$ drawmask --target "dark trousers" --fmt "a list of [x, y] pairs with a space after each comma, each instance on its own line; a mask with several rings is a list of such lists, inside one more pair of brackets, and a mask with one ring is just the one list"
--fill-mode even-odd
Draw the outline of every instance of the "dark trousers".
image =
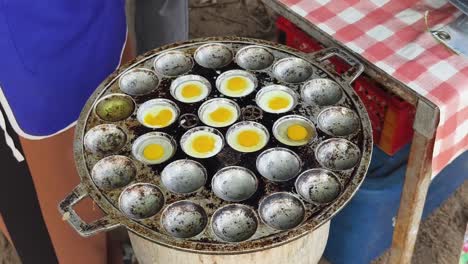
[[[58, 263], [56, 255], [43, 218], [33, 182], [26, 160], [19, 158], [19, 156], [24, 156], [19, 139], [9, 123], [4, 110], [0, 106], [0, 119], [2, 126], [0, 126], [0, 212], [12, 241], [23, 264], [44, 263], [49, 264]], [[16, 156], [13, 154], [16, 150]]]

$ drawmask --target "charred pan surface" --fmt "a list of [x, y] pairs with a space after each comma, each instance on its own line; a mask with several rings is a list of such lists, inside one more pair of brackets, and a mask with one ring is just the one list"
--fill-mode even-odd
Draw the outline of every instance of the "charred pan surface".
[[[361, 102], [344, 77], [332, 75], [310, 55], [306, 55], [285, 46], [260, 40], [234, 37], [194, 39], [187, 42], [171, 44], [149, 52], [124, 65], [106, 79], [90, 97], [78, 120], [74, 145], [76, 165], [82, 182], [82, 187], [103, 211], [112, 219], [136, 234], [162, 245], [186, 251], [213, 254], [236, 254], [252, 252], [278, 246], [303, 236], [325, 223], [349, 201], [364, 179], [370, 159], [372, 147], [371, 128], [367, 114]], [[287, 114], [301, 115], [310, 119], [316, 127], [316, 138], [307, 145], [295, 147], [284, 146], [272, 136], [264, 149], [253, 153], [239, 153], [227, 146], [214, 158], [198, 160], [207, 171], [208, 178], [204, 186], [194, 192], [183, 194], [171, 192], [161, 182], [161, 173], [167, 163], [189, 157], [178, 147], [175, 154], [169, 161], [159, 165], [145, 165], [135, 160], [131, 153], [132, 142], [138, 137], [153, 130], [142, 125], [137, 121], [135, 111], [126, 119], [109, 122], [95, 115], [96, 102], [106, 96], [117, 93], [124, 94], [119, 87], [119, 78], [131, 69], [145, 68], [155, 72], [159, 81], [157, 88], [139, 96], [131, 96], [136, 109], [145, 101], [156, 98], [164, 98], [172, 100], [178, 104], [182, 116], [172, 125], [158, 130], [174, 137], [177, 142], [190, 127], [202, 125], [197, 116], [198, 107], [202, 102], [191, 105], [178, 102], [171, 96], [169, 88], [174, 77], [162, 76], [154, 67], [154, 59], [167, 51], [182, 51], [192, 57], [199, 46], [220, 42], [232, 52], [229, 61], [218, 59], [217, 69], [204, 68], [195, 61], [187, 74], [201, 75], [210, 81], [213, 87], [210, 98], [223, 96], [215, 88], [216, 77], [227, 70], [244, 69], [235, 62], [237, 61], [261, 70], [252, 70], [259, 83], [257, 90], [266, 85], [279, 84], [288, 86], [299, 94], [304, 83], [312, 79], [325, 78], [335, 82], [342, 90], [343, 96], [334, 96], [332, 105], [350, 109], [357, 115], [358, 127], [345, 135], [331, 135], [320, 129], [317, 123], [317, 115], [330, 105], [306, 104], [300, 100], [294, 110], [285, 114], [271, 114], [263, 111], [255, 104], [255, 93], [235, 100], [242, 110], [238, 121], [252, 120], [261, 123], [271, 131], [274, 121]], [[295, 152], [302, 160], [302, 172], [316, 168], [323, 168], [316, 152], [318, 146], [329, 139], [347, 140], [356, 146], [359, 154], [353, 167], [341, 170], [330, 169], [336, 176], [339, 186], [333, 181], [334, 190], [340, 193], [329, 203], [316, 203], [305, 200], [297, 192], [294, 184], [297, 177], [282, 182], [273, 182], [261, 176], [256, 169], [256, 158], [264, 150], [277, 147], [285, 147]], [[244, 227], [246, 234], [256, 221], [255, 233], [245, 241], [231, 242], [213, 231], [213, 216], [217, 210], [233, 203], [222, 200], [212, 192], [211, 183], [213, 175], [226, 166], [242, 166], [254, 172], [258, 180], [257, 190], [249, 199], [235, 203], [252, 210]], [[96, 126], [109, 123], [120, 128], [125, 135], [125, 144], [111, 155], [129, 156], [135, 166], [136, 174], [127, 185], [102, 188], [94, 183], [91, 176], [92, 169], [102, 158], [110, 154], [98, 155], [85, 147], [84, 140], [86, 133]], [[261, 220], [259, 213], [259, 203], [274, 193], [288, 193], [296, 201], [298, 219], [291, 219], [291, 225], [279, 225], [283, 230], [274, 229]], [[130, 214], [138, 217], [129, 217], [119, 209], [119, 198], [125, 190], [137, 184], [148, 184], [159, 189], [148, 192], [162, 203], [161, 208], [131, 206]], [[280, 60], [289, 57], [299, 58], [301, 75], [296, 78], [290, 78], [291, 71], [286, 70], [273, 73], [273, 65]], [[332, 166], [340, 156], [348, 157], [349, 150], [337, 147], [325, 155]], [[245, 57], [237, 58], [236, 54], [241, 49], [253, 45], [260, 48], [261, 55]], [[170, 226], [162, 220], [189, 212], [179, 226]], [[289, 73], [282, 81], [277, 75], [282, 72]], [[169, 210], [182, 201], [188, 203]], [[110, 225], [107, 219], [97, 224]], [[220, 128], [224, 136], [228, 128]], [[339, 124], [331, 127], [341, 131]], [[140, 192], [136, 192], [136, 196], [146, 196]], [[137, 203], [142, 200], [128, 199]], [[171, 70], [164, 66], [165, 73]], [[326, 197], [335, 197], [335, 192]], [[301, 213], [302, 204], [304, 209], [303, 217]], [[250, 60], [260, 58], [256, 63]], [[141, 212], [142, 208], [150, 212]], [[310, 73], [310, 77], [302, 79]]]

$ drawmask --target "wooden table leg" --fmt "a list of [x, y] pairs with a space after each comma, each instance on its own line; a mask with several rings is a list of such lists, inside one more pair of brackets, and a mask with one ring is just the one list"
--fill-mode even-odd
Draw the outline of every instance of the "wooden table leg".
[[415, 133], [414, 134], [410, 152], [399, 210], [397, 215], [390, 254], [389, 263], [393, 264], [398, 263], [406, 264], [411, 262], [412, 256], [426, 197], [431, 180], [431, 172], [432, 156], [435, 139], [435, 128], [438, 121], [438, 110], [424, 103], [418, 103], [414, 126]]

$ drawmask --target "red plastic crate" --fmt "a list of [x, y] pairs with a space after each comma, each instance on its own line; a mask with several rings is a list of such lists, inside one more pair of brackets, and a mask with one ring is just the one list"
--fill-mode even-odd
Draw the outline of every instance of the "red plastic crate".
[[384, 124], [378, 146], [386, 153], [392, 155], [398, 151], [412, 139], [413, 131], [412, 126], [415, 114], [415, 108], [410, 104], [404, 101], [400, 98], [396, 96], [392, 96], [389, 101], [387, 110], [385, 113]]
[[371, 123], [373, 131], [374, 142], [378, 143], [383, 129], [385, 113], [386, 113], [390, 96], [383, 91], [376, 83], [369, 79], [363, 76], [359, 78], [353, 83], [353, 87], [355, 91], [358, 95], [365, 106], [367, 110]]
[[304, 32], [298, 28], [288, 20], [283, 17], [279, 17], [276, 22], [277, 29], [285, 33], [285, 40], [281, 43], [297, 49], [304, 52], [312, 52], [317, 51], [323, 49], [323, 46]]
[[[352, 86], [366, 107], [372, 125], [374, 142], [385, 152], [390, 155], [394, 154], [411, 140], [413, 131], [412, 127], [415, 111], [414, 107], [395, 95], [388, 92], [381, 86], [366, 76], [362, 75], [356, 79]], [[278, 41], [283, 44], [293, 47], [304, 52], [313, 52], [324, 48], [320, 43], [305, 33], [284, 17], [279, 17], [276, 22], [278, 33]], [[340, 58], [334, 57], [329, 60], [333, 65], [335, 71], [339, 74], [346, 72], [350, 66]]]

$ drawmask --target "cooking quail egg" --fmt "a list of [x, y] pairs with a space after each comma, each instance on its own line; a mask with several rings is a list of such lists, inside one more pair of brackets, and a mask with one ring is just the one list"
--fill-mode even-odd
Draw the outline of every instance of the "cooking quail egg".
[[180, 112], [176, 104], [169, 100], [165, 99], [152, 99], [142, 104], [138, 110], [137, 114], [137, 118], [140, 123], [147, 127], [152, 128], [163, 128], [173, 124]]
[[176, 143], [172, 137], [165, 133], [157, 132], [151, 132], [141, 136], [134, 141], [132, 148], [132, 153], [135, 158], [144, 163], [149, 164], [159, 164], [164, 162], [171, 158], [175, 152], [176, 148]]
[[257, 93], [256, 100], [258, 106], [265, 111], [269, 113], [284, 113], [294, 108], [297, 102], [297, 96], [295, 92], [291, 89], [287, 87], [279, 85], [271, 85], [263, 88]]
[[207, 97], [211, 90], [211, 85], [209, 81], [203, 77], [196, 75], [187, 75], [179, 77], [173, 81], [170, 88], [172, 96], [176, 99], [181, 102], [188, 103], [193, 103], [201, 101]]
[[297, 115], [289, 115], [281, 118], [276, 121], [273, 126], [273, 134], [276, 139], [282, 143], [286, 145], [293, 146], [301, 146], [306, 144], [313, 140], [316, 136], [315, 128], [312, 122], [308, 119], [304, 117]]
[[221, 133], [217, 130], [210, 127], [205, 127], [196, 127], [187, 131], [181, 138], [181, 146], [183, 151], [188, 155], [195, 158], [208, 158], [214, 156], [220, 152], [224, 145], [224, 141]]
[[257, 85], [257, 80], [255, 76], [245, 71], [241, 70], [231, 70], [226, 72], [225, 72], [218, 77], [216, 81], [216, 86], [219, 91], [223, 94], [230, 97], [243, 97], [253, 92]]
[[229, 128], [226, 135], [227, 137], [227, 143], [234, 149], [240, 152], [254, 152], [259, 150], [263, 148], [267, 143], [269, 139], [269, 134], [266, 128], [262, 125], [258, 123], [250, 121], [244, 121], [236, 124]]
[[202, 104], [198, 112], [199, 117], [201, 121], [207, 125], [214, 127], [225, 127], [230, 125], [234, 123], [238, 118], [240, 113], [240, 109], [238, 105], [233, 101], [228, 99], [220, 98], [216, 98], [207, 101]]

